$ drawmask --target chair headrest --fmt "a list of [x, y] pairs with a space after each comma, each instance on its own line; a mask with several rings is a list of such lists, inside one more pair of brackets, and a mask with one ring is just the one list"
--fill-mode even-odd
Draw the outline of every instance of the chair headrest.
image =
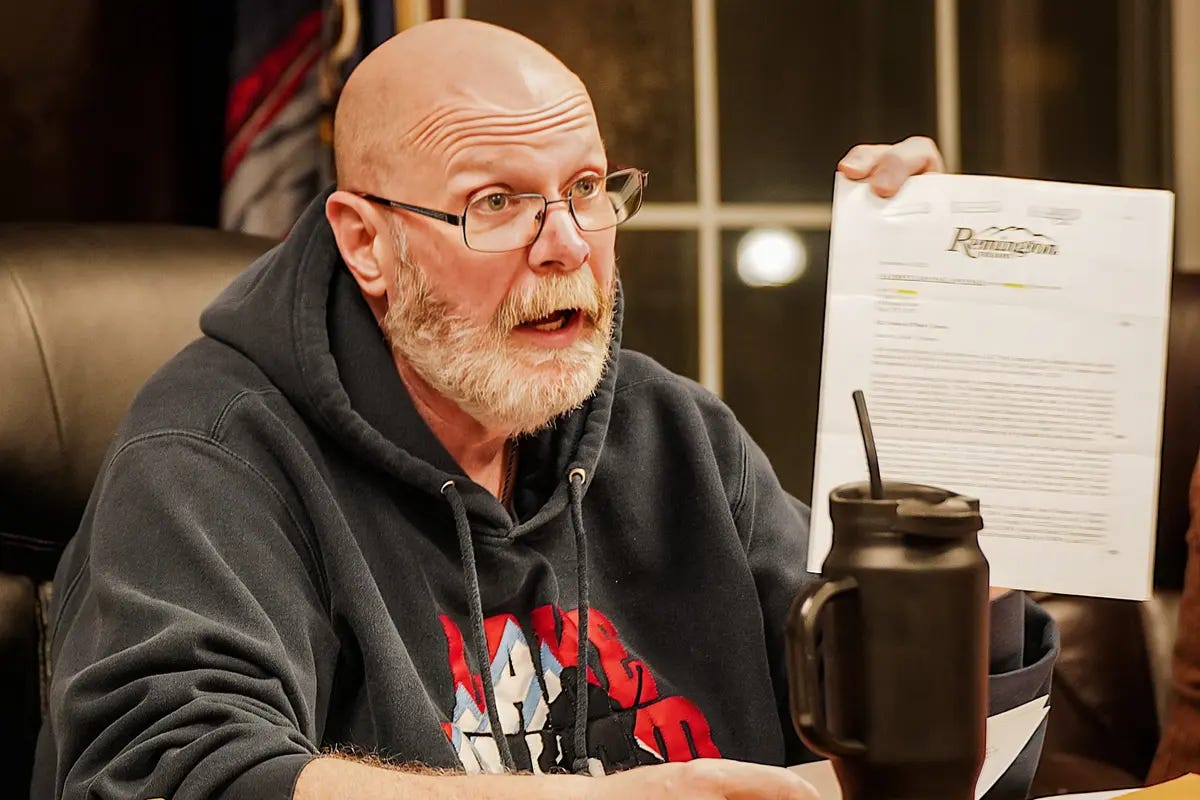
[[99, 225], [0, 225], [0, 571], [43, 573], [74, 533], [110, 440], [134, 393], [158, 367], [197, 335], [200, 310], [239, 272], [274, 243], [269, 240], [228, 232], [163, 225]]

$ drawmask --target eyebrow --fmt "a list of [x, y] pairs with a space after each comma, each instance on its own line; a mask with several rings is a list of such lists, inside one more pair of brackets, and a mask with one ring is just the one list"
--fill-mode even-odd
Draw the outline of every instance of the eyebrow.
[[[530, 188], [521, 187], [525, 177], [510, 168], [502, 167], [497, 169], [485, 168], [484, 164], [477, 162], [473, 164], [468, 162], [465, 168], [447, 181], [447, 186], [451, 193], [452, 198], [465, 198], [476, 191], [490, 185], [500, 186], [513, 193], [542, 193]], [[589, 158], [581, 159], [568, 180], [573, 180], [581, 174], [592, 171], [600, 175], [606, 174], [609, 166], [606, 160]]]

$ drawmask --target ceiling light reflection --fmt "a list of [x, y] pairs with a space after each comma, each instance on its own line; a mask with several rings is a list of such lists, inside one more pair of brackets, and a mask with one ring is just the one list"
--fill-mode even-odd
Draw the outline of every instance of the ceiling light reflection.
[[737, 275], [747, 285], [753, 287], [769, 287], [786, 285], [799, 279], [806, 270], [808, 259], [807, 249], [802, 238], [789, 229], [755, 228], [749, 231], [741, 238], [737, 246], [736, 257]]

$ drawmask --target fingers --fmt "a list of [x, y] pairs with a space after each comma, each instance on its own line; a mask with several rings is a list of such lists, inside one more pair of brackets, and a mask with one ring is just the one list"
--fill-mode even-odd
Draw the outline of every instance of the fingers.
[[941, 155], [933, 141], [926, 137], [911, 137], [885, 150], [879, 158], [876, 168], [870, 177], [870, 183], [875, 192], [882, 197], [892, 197], [908, 177], [927, 172], [945, 170]]
[[849, 151], [839, 164], [838, 169], [853, 180], [868, 179], [873, 190], [881, 197], [891, 197], [896, 193], [907, 178], [917, 174], [944, 171], [944, 162], [936, 144], [927, 137], [911, 137], [893, 145], [859, 145]]
[[812, 786], [793, 772], [782, 768], [722, 759], [700, 759], [687, 763], [696, 779], [715, 788], [717, 795], [726, 800], [820, 800]]
[[860, 180], [866, 178], [873, 172], [881, 155], [892, 145], [878, 144], [861, 144], [852, 148], [840, 161], [837, 168], [851, 180]]

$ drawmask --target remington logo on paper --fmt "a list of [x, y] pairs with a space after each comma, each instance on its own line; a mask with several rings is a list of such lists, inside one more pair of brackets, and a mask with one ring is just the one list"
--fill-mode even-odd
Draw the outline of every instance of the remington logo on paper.
[[969, 227], [957, 227], [947, 251], [959, 251], [971, 258], [1014, 258], [1032, 255], [1046, 255], [1053, 256], [1058, 254], [1058, 245], [1051, 238], [1023, 227], [1013, 226], [1001, 228], [993, 226], [978, 232]]

